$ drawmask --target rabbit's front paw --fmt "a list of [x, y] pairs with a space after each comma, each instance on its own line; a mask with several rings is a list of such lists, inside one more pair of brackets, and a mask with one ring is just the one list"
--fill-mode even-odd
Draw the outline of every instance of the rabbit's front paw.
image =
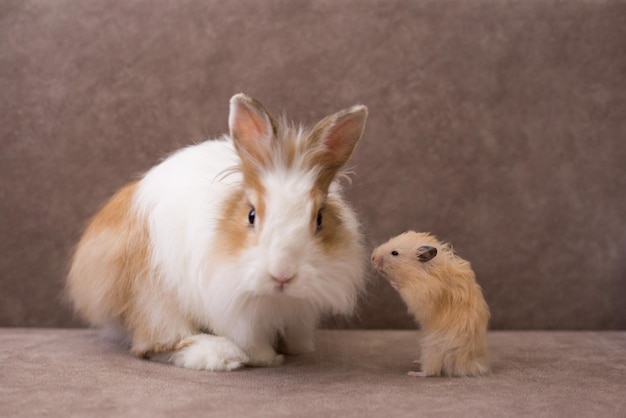
[[187, 368], [199, 370], [224, 371], [229, 371], [237, 369], [245, 365], [249, 360], [247, 355], [235, 344], [227, 338], [204, 334], [199, 334], [183, 339], [178, 345], [179, 348], [169, 356], [169, 362], [177, 366]]
[[249, 352], [249, 360], [248, 365], [253, 366], [259, 367], [278, 366], [284, 363], [284, 356], [276, 353], [272, 347], [258, 347], [247, 351]]

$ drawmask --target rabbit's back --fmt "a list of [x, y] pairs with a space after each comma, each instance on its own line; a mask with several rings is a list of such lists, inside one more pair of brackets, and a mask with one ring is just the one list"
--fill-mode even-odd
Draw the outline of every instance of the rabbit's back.
[[135, 204], [139, 213], [145, 214], [149, 224], [150, 238], [153, 254], [152, 259], [156, 267], [161, 270], [161, 277], [175, 287], [180, 285], [179, 281], [194, 277], [201, 273], [202, 265], [208, 256], [207, 251], [214, 233], [223, 203], [229, 195], [235, 192], [242, 180], [238, 172], [230, 172], [238, 163], [238, 158], [229, 139], [211, 140], [180, 150], [149, 171], [139, 185]]
[[137, 302], [152, 290], [160, 292], [159, 288], [169, 289], [192, 305], [195, 301], [193, 286], [186, 285], [202, 274], [202, 267], [224, 196], [233, 191], [233, 184], [240, 181], [238, 173], [224, 173], [238, 163], [231, 140], [225, 138], [220, 140], [211, 140], [179, 150], [151, 169], [138, 181], [130, 183], [117, 192], [92, 220], [76, 249], [68, 280], [68, 292], [78, 312], [94, 325], [123, 324], [134, 309], [140, 309]]

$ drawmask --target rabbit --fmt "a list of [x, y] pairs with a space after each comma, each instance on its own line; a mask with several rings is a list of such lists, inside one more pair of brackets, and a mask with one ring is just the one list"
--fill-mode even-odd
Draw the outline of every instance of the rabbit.
[[314, 331], [323, 314], [351, 314], [365, 286], [365, 248], [362, 230], [355, 213], [342, 196], [341, 176], [345, 176], [343, 168], [363, 134], [368, 111], [364, 105], [356, 105], [324, 118], [310, 130], [272, 117], [259, 102], [240, 92], [230, 99], [227, 135], [181, 149], [117, 192], [90, 222], [76, 248], [67, 279], [67, 293], [77, 313], [95, 327], [122, 329], [127, 337], [132, 355], [196, 370], [227, 371], [247, 366], [279, 366], [285, 355], [314, 351]]
[[414, 363], [421, 364], [421, 372], [408, 372], [412, 377], [443, 376], [477, 376], [486, 374], [490, 371], [487, 362], [487, 331], [490, 312], [469, 262], [456, 255], [450, 244], [442, 242], [429, 233], [409, 231], [392, 238], [372, 251], [371, 262], [376, 271], [388, 280], [390, 284], [400, 295], [422, 330], [421, 359]]

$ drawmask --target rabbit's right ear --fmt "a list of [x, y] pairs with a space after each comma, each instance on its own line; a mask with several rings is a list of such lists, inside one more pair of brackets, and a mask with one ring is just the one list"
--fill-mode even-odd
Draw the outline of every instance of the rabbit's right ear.
[[233, 96], [230, 100], [229, 126], [230, 134], [239, 155], [246, 164], [261, 165], [270, 158], [272, 145], [276, 135], [276, 124], [264, 107], [259, 102], [243, 93], [240, 93]]
[[314, 150], [314, 163], [322, 168], [318, 181], [321, 188], [326, 190], [342, 166], [348, 161], [363, 133], [368, 113], [367, 107], [360, 105], [356, 105], [327, 117], [318, 123], [313, 129], [309, 139]]

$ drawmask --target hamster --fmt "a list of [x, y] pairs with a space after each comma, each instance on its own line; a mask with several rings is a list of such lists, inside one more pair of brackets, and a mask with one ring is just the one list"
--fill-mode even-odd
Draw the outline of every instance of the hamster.
[[372, 264], [378, 273], [387, 279], [393, 288], [397, 290], [411, 313], [419, 324], [423, 333], [420, 354], [421, 372], [409, 372], [409, 376], [476, 376], [488, 373], [486, 339], [488, 322], [490, 315], [489, 310], [469, 262], [457, 256], [449, 244], [438, 241], [435, 237], [427, 233], [408, 231], [391, 239], [374, 250], [371, 258]]

